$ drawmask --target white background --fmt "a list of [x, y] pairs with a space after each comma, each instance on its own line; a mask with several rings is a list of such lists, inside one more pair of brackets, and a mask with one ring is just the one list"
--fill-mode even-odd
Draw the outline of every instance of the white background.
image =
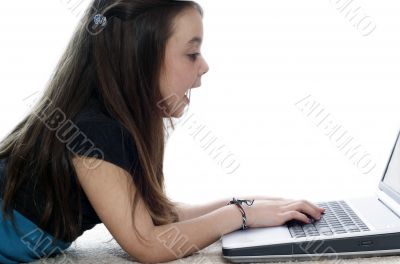
[[[187, 116], [192, 115], [194, 120], [217, 138], [217, 142], [231, 152], [240, 167], [231, 175], [201, 147], [201, 142], [190, 135], [191, 130], [180, 123], [168, 141], [165, 159], [165, 174], [168, 194], [175, 200], [194, 203], [247, 194], [260, 194], [293, 198], [304, 198], [314, 201], [367, 195], [374, 192], [381, 177], [396, 136], [400, 122], [399, 86], [400, 82], [400, 22], [398, 18], [400, 4], [394, 0], [352, 2], [353, 8], [360, 7], [360, 12], [376, 25], [376, 29], [367, 36], [339, 9], [341, 0], [313, 0], [249, 1], [227, 0], [209, 1], [201, 0], [201, 4], [205, 12], [204, 21], [205, 36], [202, 51], [210, 67], [209, 73], [203, 77], [203, 87], [192, 91], [191, 104]], [[0, 56], [0, 137], [2, 138], [30, 111], [23, 99], [35, 92], [43, 90], [79, 19], [78, 11], [71, 10], [71, 4], [79, 1], [52, 0], [30, 1], [26, 0], [2, 2]], [[309, 95], [316, 101], [363, 147], [377, 167], [366, 175], [343, 154], [316, 123], [294, 104]], [[77, 9], [85, 9], [85, 4]]]

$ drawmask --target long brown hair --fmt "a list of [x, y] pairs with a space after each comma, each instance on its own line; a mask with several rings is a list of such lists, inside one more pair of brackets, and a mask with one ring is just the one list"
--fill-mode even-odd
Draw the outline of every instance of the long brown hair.
[[[191, 1], [155, 0], [93, 0], [77, 27], [44, 92], [31, 111], [0, 143], [0, 159], [7, 158], [6, 175], [3, 198], [3, 214], [11, 218], [10, 209], [14, 207], [16, 194], [29, 179], [34, 180], [35, 194], [40, 193], [44, 199], [39, 227], [46, 228], [49, 222], [53, 218], [53, 233], [55, 238], [73, 242], [78, 236], [82, 217], [79, 194], [72, 195], [71, 177], [77, 178], [72, 162], [73, 155], [67, 149], [65, 144], [56, 137], [56, 131], [49, 129], [45, 121], [41, 120], [38, 113], [52, 113], [57, 109], [63, 113], [67, 119], [72, 120], [88, 102], [94, 92], [98, 93], [105, 109], [128, 130], [136, 145], [140, 168], [131, 175], [138, 191], [132, 199], [133, 217], [137, 204], [137, 198], [142, 197], [156, 226], [178, 221], [178, 216], [174, 208], [175, 204], [166, 197], [164, 184], [163, 165], [165, 138], [164, 112], [156, 105], [162, 100], [159, 88], [159, 77], [164, 60], [165, 49], [167, 41], [173, 33], [173, 19], [186, 8], [196, 8], [202, 15], [201, 6]], [[99, 13], [108, 19], [106, 26], [100, 29], [93, 26], [94, 16]], [[134, 229], [138, 231], [133, 221]]]

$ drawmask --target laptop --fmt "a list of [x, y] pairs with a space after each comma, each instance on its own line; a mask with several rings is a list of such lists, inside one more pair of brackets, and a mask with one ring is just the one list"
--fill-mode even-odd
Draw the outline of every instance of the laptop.
[[297, 220], [291, 220], [280, 226], [261, 228], [251, 228], [244, 230], [238, 230], [222, 236], [222, 250], [224, 258], [234, 263], [257, 262], [266, 262], [332, 259], [389, 255], [400, 255], [400, 147], [399, 132], [383, 175], [375, 193], [368, 196], [355, 198], [314, 203], [326, 209], [320, 220], [311, 219], [313, 223], [307, 224]]

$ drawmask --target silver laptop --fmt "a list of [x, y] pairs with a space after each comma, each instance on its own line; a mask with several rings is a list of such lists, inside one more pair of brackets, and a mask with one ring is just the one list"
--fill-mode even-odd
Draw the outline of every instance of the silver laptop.
[[293, 219], [281, 226], [262, 228], [250, 228], [246, 230], [239, 230], [222, 236], [222, 249], [224, 258], [234, 262], [270, 262], [290, 260], [315, 260], [390, 255], [400, 255], [400, 147], [399, 132], [384, 173], [375, 194], [360, 198], [314, 203], [326, 209], [320, 220], [314, 220], [310, 225]]

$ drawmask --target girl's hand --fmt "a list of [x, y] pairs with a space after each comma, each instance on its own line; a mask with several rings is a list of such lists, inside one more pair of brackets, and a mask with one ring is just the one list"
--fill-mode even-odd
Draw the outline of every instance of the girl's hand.
[[324, 211], [324, 209], [313, 204], [305, 200], [300, 200], [284, 199], [282, 198], [265, 200], [259, 199], [258, 200], [254, 198], [255, 200], [252, 206], [242, 205], [246, 213], [249, 227], [261, 227], [280, 226], [293, 219], [301, 221], [305, 223], [310, 223], [308, 215], [315, 219], [319, 220], [321, 215]]

